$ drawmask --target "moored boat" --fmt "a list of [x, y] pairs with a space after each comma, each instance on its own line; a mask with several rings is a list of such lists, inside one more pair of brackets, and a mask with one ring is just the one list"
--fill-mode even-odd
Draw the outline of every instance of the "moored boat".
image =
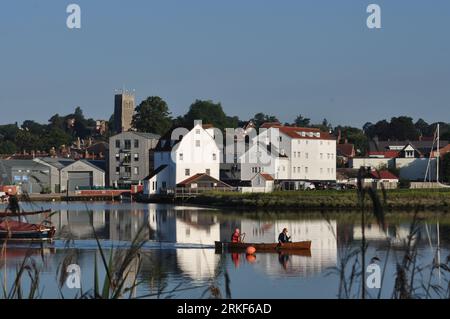
[[52, 226], [41, 224], [32, 224], [19, 221], [8, 220], [4, 220], [0, 222], [0, 241], [24, 241], [28, 242], [39, 241], [51, 241], [54, 237], [56, 231], [54, 226]]
[[269, 251], [292, 250], [311, 250], [311, 241], [303, 241], [299, 242], [294, 242], [281, 244], [277, 243], [243, 243], [221, 242], [215, 242], [215, 246], [216, 250], [226, 250], [230, 251], [234, 250], [238, 251], [247, 249], [249, 247], [254, 247], [258, 253], [258, 251]]

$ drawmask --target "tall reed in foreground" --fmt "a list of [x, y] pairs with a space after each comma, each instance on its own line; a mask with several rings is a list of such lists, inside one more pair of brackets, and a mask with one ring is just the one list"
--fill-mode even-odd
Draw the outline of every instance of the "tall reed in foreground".
[[[366, 267], [368, 242], [365, 231], [368, 219], [374, 219], [384, 234], [386, 239], [387, 251], [381, 273], [381, 286], [378, 291], [376, 298], [381, 299], [386, 276], [393, 275], [395, 282], [391, 297], [395, 299], [428, 298], [450, 298], [450, 283], [448, 279], [450, 272], [449, 264], [450, 256], [446, 259], [445, 263], [440, 262], [437, 257], [439, 252], [435, 252], [433, 260], [430, 264], [418, 265], [418, 244], [424, 219], [420, 217], [417, 211], [413, 214], [413, 219], [409, 227], [409, 231], [400, 254], [400, 261], [396, 256], [396, 269], [395, 274], [387, 274], [388, 261], [392, 252], [390, 240], [386, 232], [385, 217], [385, 208], [387, 196], [383, 187], [381, 190], [382, 198], [374, 187], [363, 184], [363, 177], [366, 173], [364, 169], [360, 169], [358, 176], [357, 187], [358, 203], [360, 210], [361, 244], [355, 248], [345, 243], [339, 249], [339, 259], [336, 267], [331, 267], [329, 274], [335, 274], [339, 277], [338, 298], [361, 298], [376, 297], [368, 295], [366, 284]], [[436, 269], [445, 279], [444, 285], [435, 283], [435, 277]], [[375, 255], [370, 262], [377, 262], [381, 260]], [[323, 213], [324, 217], [331, 225], [329, 216]], [[430, 271], [425, 274], [426, 269]], [[358, 281], [360, 285], [355, 285]]]

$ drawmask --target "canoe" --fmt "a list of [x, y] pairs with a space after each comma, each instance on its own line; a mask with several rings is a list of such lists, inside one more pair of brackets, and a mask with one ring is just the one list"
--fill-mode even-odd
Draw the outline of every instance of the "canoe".
[[41, 241], [51, 241], [54, 237], [56, 231], [54, 226], [51, 226], [32, 224], [15, 221], [8, 220], [0, 223], [0, 241], [24, 241], [28, 242]]
[[242, 243], [220, 242], [215, 242], [215, 246], [216, 250], [227, 250], [231, 251], [234, 250], [238, 251], [247, 249], [249, 247], [254, 247], [258, 253], [258, 251], [264, 251], [297, 250], [311, 250], [311, 241], [304, 241], [300, 242], [296, 242], [280, 244], [278, 243]]
[[42, 210], [44, 211], [28, 212], [24, 211], [19, 213], [7, 212], [0, 212], [0, 218], [8, 217], [23, 216], [30, 216], [34, 215], [47, 214], [53, 212], [50, 210]]

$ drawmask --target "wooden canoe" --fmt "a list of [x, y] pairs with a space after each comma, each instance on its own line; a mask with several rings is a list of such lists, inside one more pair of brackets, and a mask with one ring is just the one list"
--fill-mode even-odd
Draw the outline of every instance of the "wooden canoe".
[[216, 250], [226, 250], [231, 251], [236, 250], [236, 251], [248, 249], [246, 248], [250, 247], [254, 247], [258, 253], [258, 251], [269, 251], [292, 250], [311, 250], [311, 241], [303, 241], [301, 242], [296, 242], [280, 244], [278, 243], [242, 243], [220, 242], [215, 242], [215, 246]]

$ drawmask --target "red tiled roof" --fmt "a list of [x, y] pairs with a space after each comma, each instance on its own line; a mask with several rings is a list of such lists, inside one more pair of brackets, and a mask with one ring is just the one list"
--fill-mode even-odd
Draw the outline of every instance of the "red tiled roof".
[[229, 185], [205, 173], [199, 173], [197, 174], [192, 176], [181, 182], [176, 185], [179, 186], [186, 186], [200, 180], [199, 182], [201, 182], [201, 179], [204, 179], [218, 183], [216, 184], [221, 186], [219, 187], [230, 187]]
[[279, 122], [266, 122], [261, 125], [261, 128], [265, 128], [267, 129], [273, 127], [278, 127], [283, 125]]
[[190, 177], [183, 181], [178, 184], [180, 185], [185, 185], [190, 183], [194, 181], [200, 177], [207, 174], [205, 174], [200, 173], [195, 175], [191, 177]]
[[268, 181], [273, 181], [274, 179], [270, 174], [264, 173], [260, 173], [262, 177], [263, 177]]
[[373, 152], [368, 152], [368, 155], [371, 156], [383, 156], [385, 158], [395, 158], [399, 156], [399, 152], [397, 151], [371, 151]]
[[336, 146], [338, 154], [349, 157], [351, 157], [355, 156], [355, 152], [354, 145], [349, 143], [345, 143], [347, 144], [337, 144], [337, 146]]
[[399, 178], [392, 173], [386, 170], [381, 170], [383, 171], [373, 171], [371, 172], [371, 176], [376, 179], [387, 179], [392, 180], [392, 179], [396, 180]]
[[[294, 139], [307, 139], [330, 140], [335, 140], [334, 136], [327, 132], [324, 132], [317, 128], [310, 128], [298, 127], [284, 126], [279, 123], [264, 123], [260, 128], [278, 128], [280, 132]], [[302, 132], [309, 133], [320, 133], [320, 137], [312, 136], [302, 136], [301, 134]]]

